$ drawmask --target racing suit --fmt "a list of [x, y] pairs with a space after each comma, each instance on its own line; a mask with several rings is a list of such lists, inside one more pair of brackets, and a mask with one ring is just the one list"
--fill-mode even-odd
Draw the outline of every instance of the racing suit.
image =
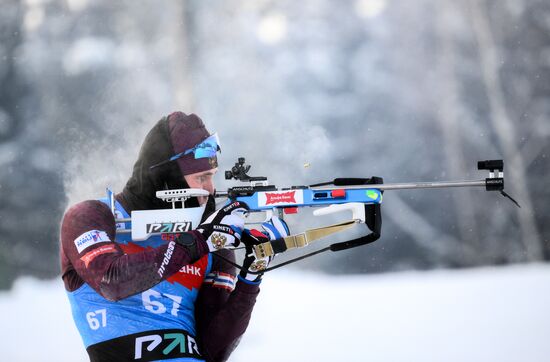
[[[247, 327], [259, 289], [258, 285], [236, 280], [234, 268], [209, 251], [202, 234], [195, 231], [190, 232], [196, 243], [196, 251], [192, 253], [169, 237], [156, 236], [140, 242], [132, 241], [129, 234], [115, 232], [130, 227], [124, 223], [117, 224], [106, 200], [88, 200], [75, 205], [65, 212], [61, 228], [61, 255], [62, 277], [70, 302], [74, 319], [91, 361], [143, 361], [162, 360], [185, 361], [222, 361], [227, 359]], [[119, 193], [115, 204], [117, 217], [130, 217], [123, 204], [124, 199]], [[233, 251], [222, 250], [223, 256], [234, 259]]]

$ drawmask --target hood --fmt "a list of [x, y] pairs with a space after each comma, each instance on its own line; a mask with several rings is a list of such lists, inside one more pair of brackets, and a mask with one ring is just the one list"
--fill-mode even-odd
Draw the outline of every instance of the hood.
[[[175, 112], [170, 115], [159, 120], [146, 136], [140, 150], [138, 158], [134, 165], [132, 174], [121, 193], [117, 195], [117, 199], [129, 213], [134, 210], [164, 209], [172, 206], [155, 196], [159, 190], [190, 188], [183, 175], [212, 169], [218, 163], [208, 159], [194, 160], [192, 155], [179, 162], [170, 162], [158, 167], [151, 169], [151, 166], [166, 160], [177, 153], [193, 147], [209, 136], [209, 134], [200, 118], [194, 114], [188, 115], [181, 112]], [[211, 195], [208, 201], [207, 208], [205, 215], [210, 213], [215, 207], [214, 199]], [[191, 198], [185, 202], [185, 207], [194, 207], [198, 206], [197, 198]]]

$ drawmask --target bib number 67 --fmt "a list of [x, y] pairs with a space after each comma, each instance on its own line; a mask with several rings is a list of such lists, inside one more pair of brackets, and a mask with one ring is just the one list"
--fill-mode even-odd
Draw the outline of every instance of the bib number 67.
[[98, 310], [86, 313], [86, 318], [88, 322], [90, 327], [92, 330], [96, 330], [100, 328], [101, 327], [105, 327], [107, 323], [107, 316], [106, 309], [102, 309]]
[[142, 301], [145, 308], [149, 311], [156, 314], [161, 314], [167, 312], [167, 307], [160, 300], [167, 298], [171, 300], [171, 307], [170, 311], [171, 315], [176, 316], [180, 306], [182, 300], [181, 296], [172, 295], [163, 293], [163, 295], [157, 291], [151, 289], [142, 293]]

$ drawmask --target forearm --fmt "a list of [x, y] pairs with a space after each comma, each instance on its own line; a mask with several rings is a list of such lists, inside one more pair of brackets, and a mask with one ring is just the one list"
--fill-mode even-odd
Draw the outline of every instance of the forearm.
[[[209, 288], [201, 292], [202, 294], [202, 302], [200, 306], [197, 306], [197, 324], [198, 336], [202, 345], [202, 350], [208, 361], [225, 361], [238, 343], [240, 338], [247, 329], [256, 300], [260, 290], [258, 285], [252, 285], [242, 282], [238, 282], [234, 291], [230, 295], [225, 291], [218, 288]], [[220, 305], [220, 300], [225, 300], [224, 304]]]
[[[182, 266], [190, 264], [196, 261], [196, 256], [190, 255], [189, 251], [173, 241], [170, 241], [167, 245], [154, 249], [133, 254], [124, 254], [112, 260], [102, 275], [98, 275], [92, 278], [92, 284], [97, 285], [97, 291], [105, 298], [111, 300], [119, 300], [148, 289], [169, 277], [178, 271]], [[197, 241], [197, 245], [200, 250], [199, 256], [205, 255], [208, 251], [201, 241]]]
[[119, 244], [115, 242], [116, 231], [114, 218], [109, 208], [101, 202], [93, 200], [80, 203], [68, 210], [62, 222], [61, 235], [61, 258], [63, 277], [68, 291], [74, 291], [84, 283], [88, 284], [101, 295], [110, 300], [118, 300], [150, 288], [178, 271], [182, 266], [193, 263], [208, 252], [208, 247], [201, 234], [194, 231], [190, 231], [196, 243], [196, 249], [192, 250], [182, 246], [173, 241], [158, 248], [144, 248], [131, 244]]

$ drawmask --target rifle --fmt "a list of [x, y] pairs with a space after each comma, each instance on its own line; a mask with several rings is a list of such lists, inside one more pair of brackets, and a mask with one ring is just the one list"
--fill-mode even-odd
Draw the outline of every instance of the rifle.
[[[380, 205], [382, 201], [384, 191], [389, 190], [466, 187], [484, 187], [488, 191], [497, 191], [520, 207], [518, 203], [504, 191], [504, 160], [494, 160], [478, 161], [477, 169], [489, 171], [489, 177], [479, 180], [400, 183], [384, 184], [382, 177], [358, 178], [337, 178], [331, 181], [305, 186], [295, 186], [279, 189], [268, 182], [267, 177], [252, 177], [248, 175], [251, 166], [245, 164], [245, 157], [240, 157], [233, 167], [225, 173], [225, 178], [229, 180], [233, 179], [250, 184], [243, 186], [230, 187], [227, 192], [217, 192], [214, 197], [243, 202], [249, 206], [251, 212], [266, 212], [268, 219], [276, 211], [280, 216], [297, 212], [298, 208], [307, 207], [315, 207], [313, 214], [317, 216], [331, 214], [348, 210], [352, 212], [352, 219], [324, 227], [307, 230], [298, 234], [250, 246], [257, 258], [270, 257], [288, 250], [307, 246], [314, 241], [345, 230], [357, 224], [364, 224], [368, 230], [366, 234], [358, 238], [332, 244], [324, 248], [266, 269], [260, 272], [266, 272], [320, 253], [329, 250], [336, 252], [371, 243], [380, 238], [382, 221]], [[251, 243], [244, 232], [243, 237], [243, 244]]]
[[[247, 174], [252, 166], [246, 165], [244, 157], [240, 157], [231, 170], [225, 171], [226, 180], [234, 179], [249, 185], [232, 187], [225, 192], [217, 192], [214, 197], [247, 203], [250, 213], [260, 212], [265, 213], [268, 220], [275, 212], [282, 218], [286, 214], [296, 213], [299, 208], [308, 207], [316, 208], [312, 213], [317, 216], [347, 211], [352, 211], [352, 219], [335, 224], [307, 230], [298, 234], [257, 244], [247, 232], [243, 233], [242, 243], [259, 258], [271, 257], [291, 249], [306, 247], [314, 241], [346, 230], [358, 224], [364, 224], [367, 228], [367, 233], [361, 237], [333, 244], [318, 250], [251, 274], [264, 273], [329, 250], [336, 252], [372, 243], [380, 238], [382, 221], [381, 206], [384, 191], [391, 190], [462, 187], [484, 187], [488, 191], [497, 191], [520, 207], [518, 203], [504, 191], [504, 160], [494, 160], [478, 161], [477, 169], [489, 171], [489, 177], [480, 180], [396, 183], [384, 184], [382, 177], [358, 178], [337, 178], [331, 181], [309, 185], [293, 186], [281, 189], [269, 184], [267, 177], [252, 177]], [[131, 233], [131, 239], [137, 241], [144, 240], [153, 235], [158, 235], [183, 232], [195, 229], [199, 224], [205, 207], [185, 208], [184, 203], [188, 198], [208, 195], [208, 191], [197, 189], [165, 190], [156, 192], [157, 197], [173, 205], [171, 209], [132, 211], [131, 218], [125, 218], [115, 212], [114, 194], [107, 188], [107, 197], [117, 224], [117, 233]], [[216, 255], [239, 268], [243, 267], [217, 254]], [[176, 207], [181, 202], [181, 208]]]

